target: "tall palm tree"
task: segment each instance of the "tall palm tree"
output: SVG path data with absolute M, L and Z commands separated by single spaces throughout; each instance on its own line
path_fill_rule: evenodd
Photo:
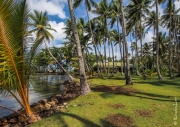
M 174 76 L 172 70 L 172 34 L 173 36 L 172 31 L 173 27 L 171 26 L 173 25 L 172 22 L 173 19 L 176 15 L 177 17 L 177 15 L 180 10 L 180 9 L 176 9 L 175 6 L 174 2 L 171 0 L 169 0 L 164 11 L 162 17 L 161 15 L 162 20 L 162 24 L 168 28 L 169 30 L 169 58 L 168 56 L 169 62 L 169 74 L 170 78 L 174 78 Z
M 72 22 L 72 25 L 74 37 L 76 45 L 78 55 L 79 65 L 80 78 L 81 90 L 81 94 L 84 95 L 89 93 L 90 91 L 90 89 L 86 79 L 86 75 L 84 66 L 84 62 L 81 49 L 80 42 L 77 29 L 76 24 L 75 17 L 74 13 L 72 0 L 68 0 L 69 10 Z
M 106 39 L 108 39 L 108 43 L 109 45 L 111 41 L 110 36 L 109 30 L 108 27 L 108 20 L 109 16 L 111 13 L 110 5 L 109 5 L 107 0 L 103 0 L 99 3 L 98 3 L 95 10 L 93 10 L 91 11 L 99 16 L 93 19 L 102 21 L 104 28 L 103 26 L 104 32 L 103 30 L 104 34 L 103 32 L 104 38 L 104 49 L 106 49 Z M 105 58 L 105 69 L 106 67 L 106 52 L 104 52 Z
M 115 25 L 116 22 L 118 33 L 119 33 L 118 36 L 118 40 L 120 49 L 120 53 L 121 59 L 123 58 L 124 59 L 123 53 L 124 54 L 123 52 L 122 54 L 122 42 L 124 41 L 121 41 L 121 36 L 119 28 L 119 23 L 121 26 L 121 19 L 120 15 L 121 17 L 120 13 L 121 14 L 119 6 L 119 1 L 117 0 L 113 0 L 110 4 L 110 11 L 113 13 L 110 15 L 111 21 L 110 20 L 111 28 Z M 123 65 L 121 61 L 121 75 L 123 75 Z M 123 61 L 124 63 L 124 60 Z
M 142 30 L 143 30 L 142 26 L 142 22 L 143 18 L 145 18 L 149 12 L 150 5 L 152 1 L 150 0 L 131 0 L 128 6 L 127 5 L 127 9 L 128 17 L 130 21 L 133 20 L 136 25 L 138 24 L 140 32 L 140 36 L 141 52 L 141 63 L 143 59 L 142 44 L 142 32 L 143 34 Z M 143 65 L 142 63 L 142 70 L 144 73 Z
M 155 19 L 156 23 L 156 38 L 158 38 L 159 38 L 159 15 L 158 6 L 159 2 L 162 3 L 166 1 L 164 0 L 157 0 L 155 1 L 156 7 L 156 21 Z M 159 80 L 163 80 L 163 78 L 160 72 L 159 65 L 159 44 L 158 39 L 156 41 L 156 67 L 158 74 L 158 76 Z
M 92 0 L 84 0 L 86 8 L 86 10 L 88 18 L 89 26 L 92 39 L 94 49 L 96 57 L 97 69 L 98 73 L 98 77 L 101 77 L 100 74 L 98 62 L 98 58 L 97 55 L 98 55 L 96 47 L 96 43 L 94 37 L 93 31 L 92 30 L 92 26 L 90 20 L 89 11 L 91 11 L 91 6 L 94 7 L 96 7 L 96 3 Z M 83 0 L 74 0 L 74 6 L 72 7 L 76 8 L 80 6 L 83 2 Z
M 33 28 L 35 29 L 30 30 L 29 33 L 31 33 L 35 32 L 36 34 L 37 39 L 43 38 L 43 41 L 48 51 L 51 56 L 56 62 L 58 65 L 63 71 L 64 72 L 69 76 L 70 80 L 74 80 L 74 79 L 63 67 L 58 61 L 52 54 L 48 47 L 46 42 L 50 42 L 51 39 L 54 39 L 53 35 L 48 31 L 55 31 L 56 33 L 56 30 L 52 28 L 51 27 L 49 23 L 48 25 L 48 16 L 46 11 L 44 12 L 40 11 L 42 12 L 40 12 L 36 10 L 34 10 L 34 14 L 31 14 L 30 17 L 32 21 L 33 22 L 28 25 L 35 27 Z
M 122 18 L 122 30 L 124 34 L 123 35 L 123 41 L 125 46 L 126 56 L 126 71 L 124 72 L 126 72 L 125 76 L 126 80 L 126 85 L 132 85 L 133 83 L 131 78 L 130 69 L 128 55 L 128 47 L 126 39 L 126 24 L 125 20 L 124 15 L 123 3 L 122 0 L 118 0 L 120 1 L 120 5 Z

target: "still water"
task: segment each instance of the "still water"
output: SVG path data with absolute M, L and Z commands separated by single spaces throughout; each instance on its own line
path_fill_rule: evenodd
M 65 75 L 33 75 L 32 77 L 31 75 L 30 86 L 30 104 L 35 103 L 42 99 L 56 94 L 59 93 L 63 92 L 64 88 L 64 86 L 62 84 L 64 81 L 70 79 Z M 5 95 L 0 94 L 0 105 L 1 105 L 17 110 L 21 108 L 20 106 L 13 97 L 9 95 L 3 96 Z M 14 113 L 10 111 L 2 108 L 0 108 L 0 118 L 4 116 L 6 116 L 12 113 Z

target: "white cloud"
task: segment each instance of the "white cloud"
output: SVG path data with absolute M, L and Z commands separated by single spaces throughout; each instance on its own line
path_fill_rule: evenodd
M 66 34 L 65 34 L 63 29 L 61 29 L 65 27 L 65 26 L 64 22 L 60 22 L 58 23 L 55 21 L 49 21 L 48 23 L 50 24 L 52 28 L 56 30 L 58 32 L 50 31 L 50 33 L 54 36 L 54 40 L 56 41 L 60 41 L 64 40 L 64 39 L 66 36 Z
M 143 40 L 143 44 L 148 42 L 152 42 L 153 41 L 152 36 L 153 38 L 153 33 L 154 32 L 150 31 L 145 35 L 145 38 Z
M 180 8 L 180 1 L 175 0 L 177 1 L 174 2 L 176 10 Z M 180 14 L 180 12 L 177 13 Z
M 32 10 L 45 11 L 45 10 L 47 11 L 49 15 L 57 15 L 58 17 L 63 19 L 66 18 L 66 15 L 64 10 L 63 10 L 65 6 L 65 3 L 68 1 L 64 0 L 50 0 L 52 1 L 48 0 L 29 0 L 30 2 L 30 6 Z
M 66 27 L 65 26 L 64 22 L 55 23 L 57 22 L 55 21 L 49 21 L 48 23 L 50 24 L 52 28 L 56 30 L 57 32 L 52 31 L 48 31 L 53 35 L 54 39 L 53 41 L 49 41 L 51 42 L 46 44 L 48 44 L 48 47 L 52 47 L 53 46 L 58 47 L 62 47 L 63 45 L 61 43 L 64 39 L 66 35 L 64 32 L 64 30 L 62 28 Z M 41 47 L 42 48 L 46 48 L 44 44 L 44 42 Z

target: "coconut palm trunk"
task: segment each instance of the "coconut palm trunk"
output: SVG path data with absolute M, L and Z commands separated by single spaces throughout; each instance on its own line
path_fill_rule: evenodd
M 63 68 L 63 67 L 53 55 L 49 49 L 49 47 L 48 47 L 46 42 L 45 41 L 44 39 L 44 43 L 46 47 L 46 48 L 48 51 L 51 57 L 55 60 L 58 65 L 63 71 L 66 75 L 67 74 L 71 81 L 73 81 L 75 79 L 66 71 L 67 70 Z
M 92 38 L 93 45 L 95 53 L 97 66 L 98 76 L 98 77 L 102 77 L 101 76 L 99 69 L 98 59 L 97 50 L 95 45 L 96 45 L 93 32 L 92 29 L 91 22 L 90 21 L 89 12 L 87 8 L 87 4 L 86 6 L 86 10 L 88 18 L 89 25 Z
M 159 17 L 158 4 L 158 0 L 156 0 L 156 68 L 158 75 L 159 80 L 163 80 L 163 78 L 160 72 L 159 65 L 159 41 L 158 43 L 159 39 L 159 25 L 158 27 L 159 23 L 158 19 Z M 154 56 L 154 51 L 153 54 Z
M 170 11 L 169 26 L 169 45 L 168 50 L 169 48 L 169 53 L 168 57 L 169 61 L 168 60 L 169 63 L 169 67 L 168 65 L 169 69 L 169 76 L 170 78 L 174 78 L 172 70 L 172 47 L 171 34 L 171 29 L 172 25 L 171 27 L 172 15 L 171 14 L 172 10 L 172 6 L 169 7 L 171 8 Z M 169 1 L 172 2 L 172 0 Z M 171 5 L 171 4 L 170 3 L 170 5 Z
M 136 56 L 136 75 L 139 76 L 140 75 L 139 70 L 138 57 L 138 50 L 137 39 L 137 35 L 136 36 L 136 44 L 135 48 Z M 137 34 L 137 30 L 135 25 L 135 33 Z
M 117 17 L 117 21 L 118 35 L 118 39 L 120 51 L 120 60 L 122 60 L 123 57 L 122 56 L 122 46 L 121 39 L 119 31 L 120 31 L 119 28 L 119 22 L 118 24 L 119 21 Z M 122 61 L 121 62 L 121 75 L 124 75 L 123 70 L 123 65 Z
M 126 83 L 124 84 L 129 85 L 133 85 L 132 79 L 131 78 L 130 69 L 128 55 L 128 47 L 126 39 L 126 25 L 124 15 L 123 4 L 122 0 L 119 0 L 120 4 L 120 6 L 122 17 L 122 25 L 123 37 L 123 41 L 125 46 L 126 58 L 126 75 L 125 73 L 126 77 Z
M 114 76 L 114 69 L 115 71 L 114 66 L 114 50 L 113 43 L 111 41 L 112 54 L 112 60 L 113 64 L 112 69 L 112 76 Z
M 81 88 L 81 94 L 84 95 L 89 93 L 90 92 L 90 88 L 87 82 L 86 77 L 84 65 L 84 61 L 82 56 L 81 45 L 80 47 L 80 42 L 77 29 L 76 24 L 74 12 L 73 7 L 72 0 L 68 0 L 69 9 L 72 22 L 72 25 L 74 37 L 76 45 L 78 57 L 79 65 L 80 80 Z

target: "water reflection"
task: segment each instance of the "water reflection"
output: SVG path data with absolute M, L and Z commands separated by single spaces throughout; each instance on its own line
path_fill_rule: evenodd
M 37 101 L 50 96 L 54 95 L 58 93 L 62 93 L 63 92 L 65 88 L 62 84 L 64 81 L 70 79 L 67 76 L 63 75 L 32 75 L 30 81 L 30 102 L 31 104 L 37 102 Z M 20 107 L 16 100 L 10 96 L 5 96 L 1 94 L 0 95 L 0 104 L 16 110 L 18 110 Z M 0 118 L 4 116 L 6 116 L 12 113 L 11 111 L 0 108 Z

